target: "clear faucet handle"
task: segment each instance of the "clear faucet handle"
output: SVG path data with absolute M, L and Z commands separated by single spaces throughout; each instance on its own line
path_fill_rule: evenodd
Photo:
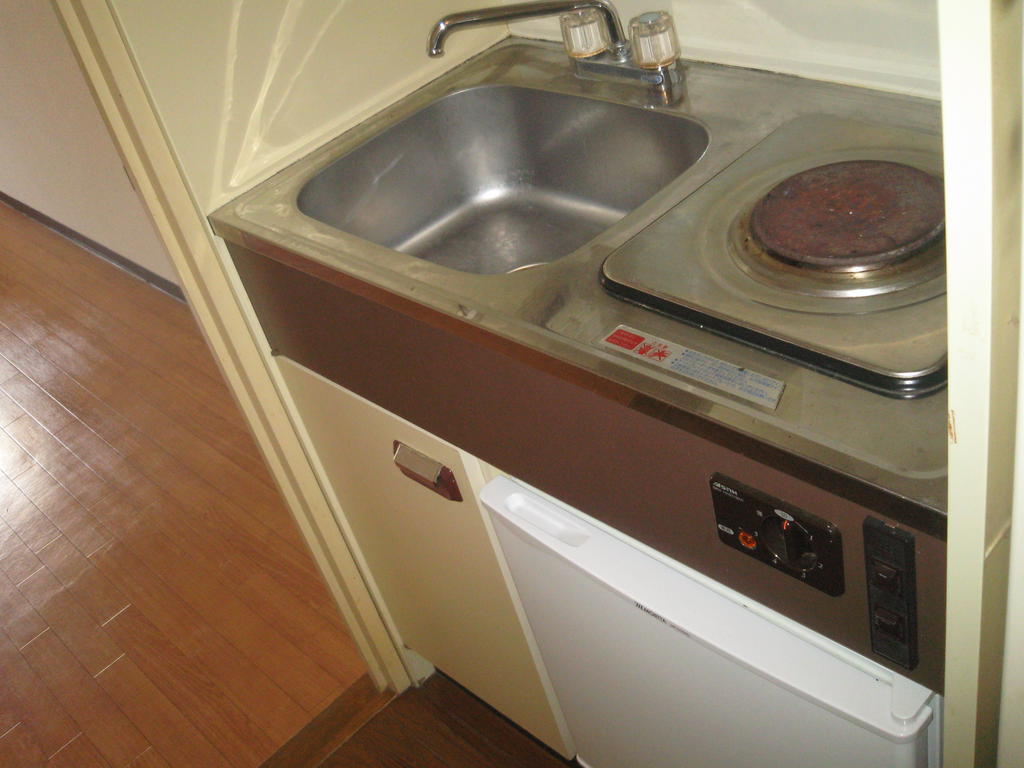
M 639 66 L 646 69 L 655 69 L 672 64 L 679 56 L 678 42 L 671 14 L 664 11 L 656 11 L 642 14 L 632 19 L 629 26 L 634 62 Z
M 608 49 L 611 43 L 607 27 L 600 13 L 595 8 L 586 8 L 569 12 L 561 15 L 560 20 L 561 30 L 564 44 L 567 54 L 574 58 L 585 58 L 596 55 Z

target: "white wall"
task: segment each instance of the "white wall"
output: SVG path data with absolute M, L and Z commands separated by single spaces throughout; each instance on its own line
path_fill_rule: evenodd
M 937 98 L 939 94 L 938 33 L 936 0 L 671 0 L 613 0 L 625 27 L 631 17 L 648 10 L 666 9 L 672 12 L 685 58 L 751 67 Z M 557 21 L 527 21 L 511 27 L 514 34 L 558 40 Z
M 131 184 L 50 4 L 39 0 L 0 0 L 0 155 L 0 191 L 166 279 L 176 282 L 178 278 Z
M 200 209 L 206 214 L 330 138 L 507 34 L 505 26 L 456 35 L 443 58 L 431 59 L 425 54 L 429 27 L 445 13 L 478 5 L 481 0 L 420 0 L 398 4 L 367 0 L 179 0 L 112 0 L 113 7 Z
M 433 22 L 445 13 L 486 4 L 489 0 L 421 0 L 383 4 L 375 0 L 183 0 L 173 3 L 156 0 L 110 0 L 201 209 L 207 214 L 296 158 L 508 33 L 505 27 L 489 27 L 453 35 L 441 59 L 426 58 L 426 35 Z M 938 96 L 936 0 L 679 0 L 671 4 L 686 57 L 769 69 L 932 96 Z M 558 39 L 556 18 L 513 25 L 515 34 Z M 659 5 L 648 0 L 620 0 L 616 3 L 625 23 L 635 14 Z

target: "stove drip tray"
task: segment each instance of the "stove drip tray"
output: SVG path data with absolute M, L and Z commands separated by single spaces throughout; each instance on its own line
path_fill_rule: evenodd
M 783 126 L 659 220 L 610 255 L 602 269 L 602 283 L 613 295 L 784 357 L 884 395 L 905 398 L 924 396 L 944 387 L 946 377 L 945 260 L 940 136 L 816 115 L 803 117 Z

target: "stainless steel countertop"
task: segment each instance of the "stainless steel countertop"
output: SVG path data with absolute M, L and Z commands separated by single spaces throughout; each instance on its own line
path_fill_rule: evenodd
M 824 114 L 939 135 L 940 115 L 938 102 L 757 71 L 700 63 L 686 63 L 686 97 L 681 105 L 666 110 L 700 121 L 712 135 L 708 151 L 689 171 L 595 239 L 557 262 L 508 274 L 482 275 L 455 271 L 360 239 L 301 214 L 295 202 L 303 183 L 347 151 L 446 94 L 479 84 L 507 84 L 573 94 L 643 107 L 647 95 L 635 86 L 577 79 L 559 45 L 511 39 L 497 45 L 340 136 L 211 215 L 216 234 L 259 252 L 259 241 L 286 250 L 448 314 L 667 403 L 942 512 L 946 504 L 946 392 L 914 400 L 890 399 L 839 381 L 764 352 L 628 304 L 605 293 L 598 280 L 603 260 L 781 125 L 803 114 Z M 778 409 L 762 407 L 615 352 L 596 343 L 621 323 L 786 383 Z M 643 450 L 622 436 L 629 450 Z

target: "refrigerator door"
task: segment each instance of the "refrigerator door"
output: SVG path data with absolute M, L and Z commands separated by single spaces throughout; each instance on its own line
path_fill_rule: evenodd
M 584 516 L 506 478 L 496 478 L 482 492 L 515 583 L 583 765 L 593 768 L 738 768 L 749 766 L 784 766 L 788 768 L 933 768 L 938 765 L 938 695 L 805 629 L 797 628 L 697 573 L 655 557 Z

